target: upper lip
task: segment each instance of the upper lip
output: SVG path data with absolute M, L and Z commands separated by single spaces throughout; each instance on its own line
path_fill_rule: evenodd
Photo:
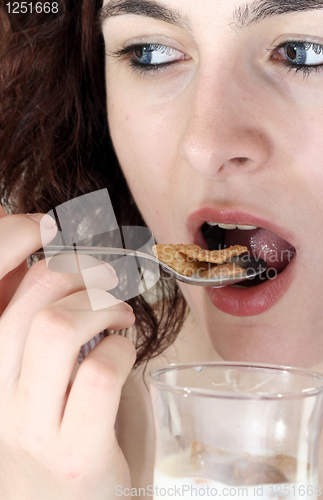
M 212 206 L 204 206 L 190 213 L 187 218 L 186 225 L 188 232 L 191 241 L 195 240 L 197 234 L 203 224 L 209 221 L 224 224 L 246 225 L 255 226 L 269 230 L 295 247 L 296 243 L 294 234 L 286 228 L 279 225 L 274 221 L 261 217 L 250 212 L 238 209 L 223 209 Z

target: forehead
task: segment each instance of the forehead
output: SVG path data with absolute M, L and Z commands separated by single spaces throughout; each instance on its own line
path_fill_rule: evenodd
M 201 13 L 210 15 L 225 17 L 229 19 L 239 27 L 245 27 L 260 21 L 269 17 L 278 16 L 295 12 L 301 12 L 317 10 L 323 8 L 323 0 L 255 0 L 247 2 L 239 0 L 185 0 L 185 4 L 182 0 L 105 0 L 100 15 L 102 22 L 110 17 L 128 14 L 140 15 L 157 19 L 177 25 L 189 28 L 194 19 Z

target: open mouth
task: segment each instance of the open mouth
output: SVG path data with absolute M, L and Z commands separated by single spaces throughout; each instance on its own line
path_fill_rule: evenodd
M 296 252 L 295 248 L 291 244 L 272 232 L 264 228 L 246 225 L 241 225 L 225 224 L 214 222 L 206 222 L 201 226 L 201 231 L 204 239 L 209 250 L 217 250 L 229 247 L 233 245 L 241 245 L 247 247 L 251 257 L 265 260 L 268 266 L 266 271 L 257 277 L 241 282 L 237 285 L 230 285 L 236 287 L 241 287 L 246 288 L 255 287 L 271 279 L 273 279 L 287 267 L 293 258 Z

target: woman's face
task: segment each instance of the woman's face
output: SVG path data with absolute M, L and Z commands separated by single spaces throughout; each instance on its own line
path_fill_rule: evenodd
M 277 277 L 248 288 L 206 289 L 181 285 L 182 290 L 200 325 L 214 347 L 224 359 L 258 361 L 311 366 L 323 361 L 323 70 L 323 2 L 316 0 L 256 0 L 246 4 L 245 0 L 118 0 L 105 0 L 103 30 L 106 47 L 106 74 L 109 122 L 113 141 L 121 166 L 141 213 L 159 243 L 182 243 L 214 248 L 220 239 L 224 245 L 245 244 L 279 273 Z M 243 227 L 234 229 L 217 229 L 206 222 Z

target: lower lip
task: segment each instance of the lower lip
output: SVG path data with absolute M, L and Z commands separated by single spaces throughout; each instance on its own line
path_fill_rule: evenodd
M 227 287 L 215 289 L 213 288 L 205 288 L 206 292 L 214 306 L 219 310 L 225 313 L 233 316 L 244 317 L 256 316 L 265 312 L 275 305 L 287 291 L 293 279 L 297 255 L 295 255 L 290 264 L 275 278 L 265 282 L 265 283 L 252 288 L 238 289 L 227 286 Z

